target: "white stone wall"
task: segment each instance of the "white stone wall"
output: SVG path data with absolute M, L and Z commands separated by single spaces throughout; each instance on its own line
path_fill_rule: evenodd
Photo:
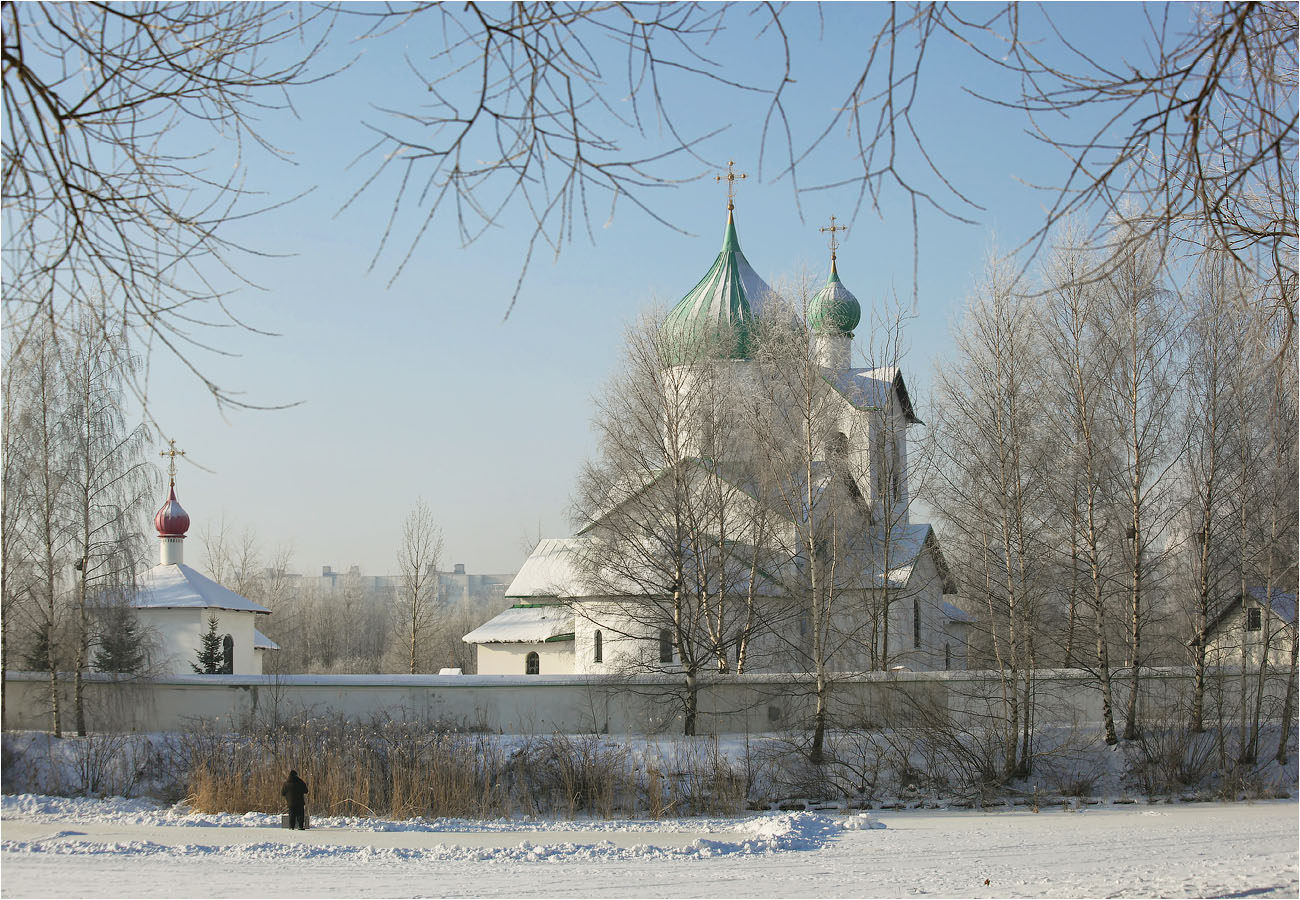
M 150 681 L 125 681 L 94 673 L 86 678 L 86 708 L 91 731 L 190 731 L 200 719 L 224 724 L 263 723 L 304 711 L 316 716 L 340 715 L 360 719 L 387 716 L 519 734 L 680 732 L 681 724 L 664 711 L 673 707 L 654 699 L 680 693 L 681 679 L 670 675 L 623 680 L 578 676 L 178 676 Z M 832 711 L 837 721 L 861 727 L 888 727 L 895 721 L 906 722 L 917 702 L 944 709 L 954 721 L 982 722 L 1001 693 L 996 672 L 929 672 L 843 675 L 833 680 Z M 753 675 L 701 680 L 699 733 L 759 733 L 807 722 L 813 686 L 808 676 Z M 1044 670 L 1037 675 L 1039 697 L 1046 697 L 1038 723 L 1100 728 L 1100 705 L 1094 677 L 1080 670 Z M 6 714 L 9 727 L 24 730 L 49 729 L 48 676 L 44 673 L 11 672 L 8 677 Z M 1142 703 L 1146 716 L 1183 715 L 1193 680 L 1190 667 L 1144 670 Z M 1225 717 L 1231 719 L 1240 697 L 1236 672 L 1223 673 Z M 1270 675 L 1268 696 L 1279 699 L 1285 688 L 1286 670 Z M 1264 703 L 1265 716 L 1277 716 L 1281 703 Z M 63 686 L 70 709 L 72 680 L 65 672 Z M 1254 685 L 1254 673 L 1247 672 L 1248 685 Z
M 526 675 L 526 656 L 533 651 L 539 654 L 539 675 L 548 676 L 574 673 L 574 641 L 557 641 L 557 642 L 485 643 L 476 645 L 476 662 L 478 675 Z

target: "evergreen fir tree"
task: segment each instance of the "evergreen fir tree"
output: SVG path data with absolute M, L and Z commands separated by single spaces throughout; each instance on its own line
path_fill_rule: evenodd
M 34 632 L 31 643 L 24 654 L 25 667 L 31 671 L 47 671 L 49 667 L 48 649 L 49 645 L 49 635 L 46 627 L 40 627 Z
M 198 674 L 222 674 L 224 670 L 224 655 L 221 636 L 217 634 L 218 622 L 215 612 L 208 618 L 208 629 L 202 636 L 202 647 L 197 653 L 198 664 L 192 664 L 193 671 Z
M 128 674 L 138 672 L 144 665 L 145 655 L 137 619 L 130 609 L 123 606 L 112 606 L 105 612 L 99 639 L 99 648 L 94 657 L 93 664 L 96 670 L 109 673 Z

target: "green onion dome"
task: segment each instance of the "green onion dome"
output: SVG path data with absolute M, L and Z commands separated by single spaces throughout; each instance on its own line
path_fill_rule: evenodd
M 852 336 L 853 329 L 860 323 L 861 309 L 859 302 L 849 290 L 843 286 L 837 273 L 834 260 L 832 260 L 832 270 L 827 282 L 811 301 L 809 308 L 809 324 L 815 332 Z
M 670 312 L 664 322 L 662 332 L 665 339 L 664 352 L 670 365 L 682 364 L 706 358 L 748 359 L 752 351 L 756 324 L 773 295 L 771 288 L 755 273 L 740 248 L 732 215 L 729 211 L 723 247 L 706 275 Z

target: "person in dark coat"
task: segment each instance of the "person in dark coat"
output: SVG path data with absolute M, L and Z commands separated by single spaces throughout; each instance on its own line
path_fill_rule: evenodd
M 308 786 L 298 775 L 296 770 L 291 770 L 287 779 L 282 788 L 281 795 L 288 801 L 289 819 L 289 828 L 292 829 L 296 827 L 301 830 L 305 830 L 305 799 L 308 792 Z

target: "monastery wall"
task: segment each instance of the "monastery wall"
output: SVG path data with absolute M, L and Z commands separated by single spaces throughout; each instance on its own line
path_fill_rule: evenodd
M 86 677 L 87 717 L 91 730 L 148 732 L 186 730 L 203 721 L 273 723 L 306 710 L 313 715 L 367 718 L 379 715 L 507 733 L 680 733 L 680 679 L 657 677 L 622 678 L 579 676 L 213 676 L 181 675 L 141 681 L 117 681 L 96 673 Z M 1001 690 L 995 672 L 901 672 L 837 676 L 833 691 L 836 720 L 865 727 L 930 727 L 946 721 L 973 727 L 984 721 Z M 812 706 L 810 678 L 796 675 L 747 675 L 700 683 L 699 733 L 754 733 L 778 731 L 805 723 Z M 1038 674 L 1039 725 L 1100 725 L 1100 697 L 1087 672 L 1056 670 Z M 9 672 L 6 691 L 6 723 L 10 729 L 48 730 L 49 677 L 43 673 Z M 1144 672 L 1141 719 L 1151 721 L 1190 707 L 1191 668 L 1162 668 Z M 1233 722 L 1241 694 L 1240 675 L 1225 669 L 1211 675 L 1206 721 L 1215 722 L 1220 715 Z M 1263 714 L 1274 717 L 1280 714 L 1285 672 L 1271 677 Z M 72 682 L 64 682 L 65 723 L 70 720 Z

